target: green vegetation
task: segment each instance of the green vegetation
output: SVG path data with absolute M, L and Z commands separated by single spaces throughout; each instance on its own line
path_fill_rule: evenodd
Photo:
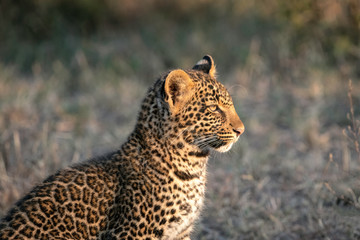
M 308 0 L 298 1 L 276 0 L 237 1 L 141 0 L 100 1 L 36 0 L 21 1 L 3 0 L 0 6 L 0 217 L 19 198 L 36 184 L 60 168 L 116 148 L 124 141 L 133 126 L 141 100 L 146 90 L 162 72 L 175 68 L 189 68 L 206 53 L 212 55 L 218 67 L 219 80 L 225 84 L 232 95 L 238 112 L 246 127 L 246 132 L 229 154 L 217 154 L 209 163 L 209 177 L 206 207 L 193 239 L 358 239 L 360 235 L 359 181 L 360 101 L 359 63 L 360 59 L 360 3 L 356 0 Z M 352 78 L 352 88 L 347 84 Z

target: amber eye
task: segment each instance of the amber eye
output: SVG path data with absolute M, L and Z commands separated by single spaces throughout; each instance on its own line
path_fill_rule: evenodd
M 217 105 L 211 105 L 207 107 L 209 108 L 208 109 L 212 112 L 218 111 L 219 109 Z

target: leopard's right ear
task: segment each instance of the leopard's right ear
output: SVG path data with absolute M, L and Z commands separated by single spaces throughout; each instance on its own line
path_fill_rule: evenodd
M 216 69 L 215 64 L 213 59 L 210 55 L 206 55 L 199 61 L 196 64 L 193 68 L 195 70 L 201 71 L 208 74 L 212 77 L 215 77 L 216 73 Z
M 170 72 L 167 76 L 165 80 L 165 84 L 164 88 L 165 92 L 165 101 L 168 102 L 171 113 L 177 113 L 185 104 L 192 97 L 193 93 L 194 83 L 188 74 L 181 69 L 177 69 Z

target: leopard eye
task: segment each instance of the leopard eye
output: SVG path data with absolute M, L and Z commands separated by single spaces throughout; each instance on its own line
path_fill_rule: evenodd
M 208 109 L 212 112 L 218 111 L 219 109 L 220 108 L 216 105 L 212 105 L 208 106 Z

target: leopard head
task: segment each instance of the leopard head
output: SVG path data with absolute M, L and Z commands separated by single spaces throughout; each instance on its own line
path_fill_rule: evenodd
M 180 69 L 174 70 L 168 73 L 164 78 L 163 91 L 163 99 L 168 105 L 170 125 L 179 138 L 189 144 L 194 145 L 204 151 L 211 149 L 221 152 L 227 152 L 238 139 L 245 129 L 243 124 L 235 110 L 231 96 L 223 85 L 217 81 L 215 77 L 216 71 L 215 65 L 211 56 L 205 56 L 190 70 L 185 71 Z

